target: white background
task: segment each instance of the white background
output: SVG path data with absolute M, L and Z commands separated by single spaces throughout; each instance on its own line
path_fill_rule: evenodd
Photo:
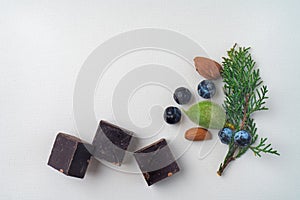
M 254 0 L 241 3 L 243 1 L 174 1 L 156 1 L 134 0 L 125 2 L 121 0 L 101 1 L 11 1 L 0 0 L 0 110 L 1 158 L 0 199 L 91 199 L 206 199 L 300 199 L 299 167 L 300 162 L 299 143 L 300 139 L 299 128 L 300 111 L 299 81 L 300 69 L 298 64 L 300 40 L 299 3 L 295 1 L 264 1 Z M 81 66 L 90 53 L 100 44 L 113 36 L 126 31 L 145 27 L 164 28 L 176 31 L 188 36 L 204 47 L 209 56 L 219 61 L 229 48 L 236 42 L 243 46 L 251 46 L 253 55 L 261 69 L 261 75 L 270 89 L 268 105 L 272 110 L 255 115 L 261 136 L 266 136 L 281 153 L 280 157 L 265 155 L 261 158 L 256 158 L 249 152 L 229 167 L 223 177 L 217 177 L 216 171 L 225 154 L 226 146 L 218 143 L 206 159 L 199 159 L 200 142 L 195 144 L 178 160 L 182 171 L 175 176 L 152 187 L 147 187 L 141 175 L 122 173 L 93 161 L 84 180 L 80 180 L 61 175 L 46 165 L 56 133 L 62 131 L 78 135 L 73 115 L 73 92 L 76 78 Z M 103 117 L 110 119 L 109 113 L 105 113 Z

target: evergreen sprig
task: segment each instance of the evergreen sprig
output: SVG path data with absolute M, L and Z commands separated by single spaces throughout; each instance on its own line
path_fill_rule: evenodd
M 255 147 L 250 146 L 250 148 L 254 153 L 257 156 L 261 157 L 261 154 L 259 153 L 268 153 L 272 154 L 281 155 L 276 151 L 278 150 L 273 149 L 271 146 L 271 144 L 268 144 L 266 145 L 267 138 L 261 138 L 260 143 Z
M 267 94 L 268 90 L 266 85 L 262 85 L 263 81 L 261 79 L 259 69 L 255 69 L 256 64 L 252 58 L 249 52 L 250 47 L 247 48 L 243 47 L 237 47 L 236 43 L 227 53 L 228 57 L 223 57 L 223 66 L 222 75 L 224 86 L 225 100 L 223 106 L 226 112 L 227 124 L 233 125 L 235 131 L 244 130 L 250 133 L 252 137 L 252 140 L 249 146 L 243 147 L 237 146 L 232 139 L 229 145 L 228 151 L 223 163 L 221 163 L 219 168 L 218 173 L 221 176 L 224 170 L 229 163 L 243 155 L 250 148 L 254 153 L 256 155 L 260 157 L 262 152 L 271 154 L 280 155 L 277 151 L 272 148 L 270 144 L 266 145 L 267 138 L 262 138 L 257 146 L 252 146 L 256 141 L 258 137 L 256 124 L 251 116 L 254 112 L 268 109 L 265 105 L 265 100 L 268 99 Z

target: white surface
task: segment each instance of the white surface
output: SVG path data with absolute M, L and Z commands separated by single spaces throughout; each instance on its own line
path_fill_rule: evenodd
M 2 1 L 0 3 L 0 108 L 1 160 L 0 199 L 53 199 L 65 197 L 69 199 L 184 199 L 298 199 L 300 195 L 299 171 L 300 157 L 298 144 L 300 139 L 299 129 L 300 109 L 299 80 L 300 70 L 298 63 L 300 40 L 299 3 L 295 1 L 261 1 L 255 0 L 242 3 L 235 1 L 148 1 L 133 0 L 126 3 L 121 0 L 84 2 L 84 1 Z M 282 155 L 278 157 L 265 155 L 261 158 L 256 158 L 249 152 L 229 167 L 223 177 L 217 177 L 216 171 L 225 154 L 226 146 L 218 143 L 208 157 L 198 160 L 201 143 L 194 144 L 180 159 L 181 173 L 152 187 L 147 187 L 141 175 L 121 173 L 95 162 L 89 168 L 85 179 L 79 180 L 61 175 L 46 165 L 56 133 L 62 131 L 78 135 L 74 121 L 72 103 L 74 85 L 81 66 L 87 57 L 97 46 L 111 37 L 122 32 L 145 27 L 165 28 L 177 31 L 190 37 L 203 46 L 211 57 L 219 61 L 221 56 L 236 42 L 242 45 L 252 47 L 253 55 L 260 67 L 262 77 L 270 89 L 268 105 L 271 110 L 257 114 L 256 119 L 261 137 L 266 135 Z M 112 118 L 106 111 L 104 118 Z M 133 114 L 133 120 L 140 117 Z

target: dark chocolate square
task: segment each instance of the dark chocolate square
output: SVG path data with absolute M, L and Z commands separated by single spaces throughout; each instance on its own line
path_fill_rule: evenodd
M 166 140 L 164 139 L 160 139 L 160 140 L 135 152 L 134 155 L 139 167 L 142 172 L 145 179 L 148 185 L 149 186 L 168 177 L 169 177 L 176 173 L 180 170 L 178 165 L 170 149 L 167 144 Z
M 93 144 L 94 148 L 93 156 L 98 159 L 102 159 L 111 163 L 115 164 L 119 166 L 122 164 L 125 154 L 131 144 L 132 138 L 133 133 L 132 132 L 125 129 L 119 127 L 103 120 L 101 120 L 98 127 L 97 131 L 92 144 Z
M 58 133 L 55 140 L 50 157 L 49 158 L 48 165 L 67 175 L 80 178 L 84 178 L 86 171 L 90 161 L 91 155 L 90 151 L 92 151 L 92 145 L 89 144 L 74 136 L 69 135 L 64 133 Z

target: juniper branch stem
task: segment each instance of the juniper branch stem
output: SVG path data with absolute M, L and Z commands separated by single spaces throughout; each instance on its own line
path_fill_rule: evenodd
M 236 159 L 235 155 L 234 155 L 237 149 L 237 146 L 233 145 L 229 150 L 223 163 L 220 167 L 218 171 L 217 172 L 218 175 L 221 176 L 223 172 L 230 162 L 234 161 Z M 240 126 L 240 130 L 244 129 L 245 123 L 247 119 L 248 114 L 247 113 L 249 102 L 250 95 L 248 93 L 245 97 L 245 103 L 243 111 L 243 118 Z
M 240 126 L 240 130 L 242 130 L 244 128 L 246 120 L 247 120 L 247 116 L 248 114 L 247 112 L 249 103 L 249 99 L 250 95 L 248 93 L 245 97 L 245 103 L 243 113 L 243 118 Z
M 223 172 L 230 162 L 234 161 L 235 160 L 235 156 L 234 156 L 236 149 L 237 151 L 237 146 L 233 145 L 235 146 L 232 146 L 232 148 L 230 148 L 228 152 L 222 165 L 220 166 L 218 171 L 217 172 L 218 175 L 221 176 Z

